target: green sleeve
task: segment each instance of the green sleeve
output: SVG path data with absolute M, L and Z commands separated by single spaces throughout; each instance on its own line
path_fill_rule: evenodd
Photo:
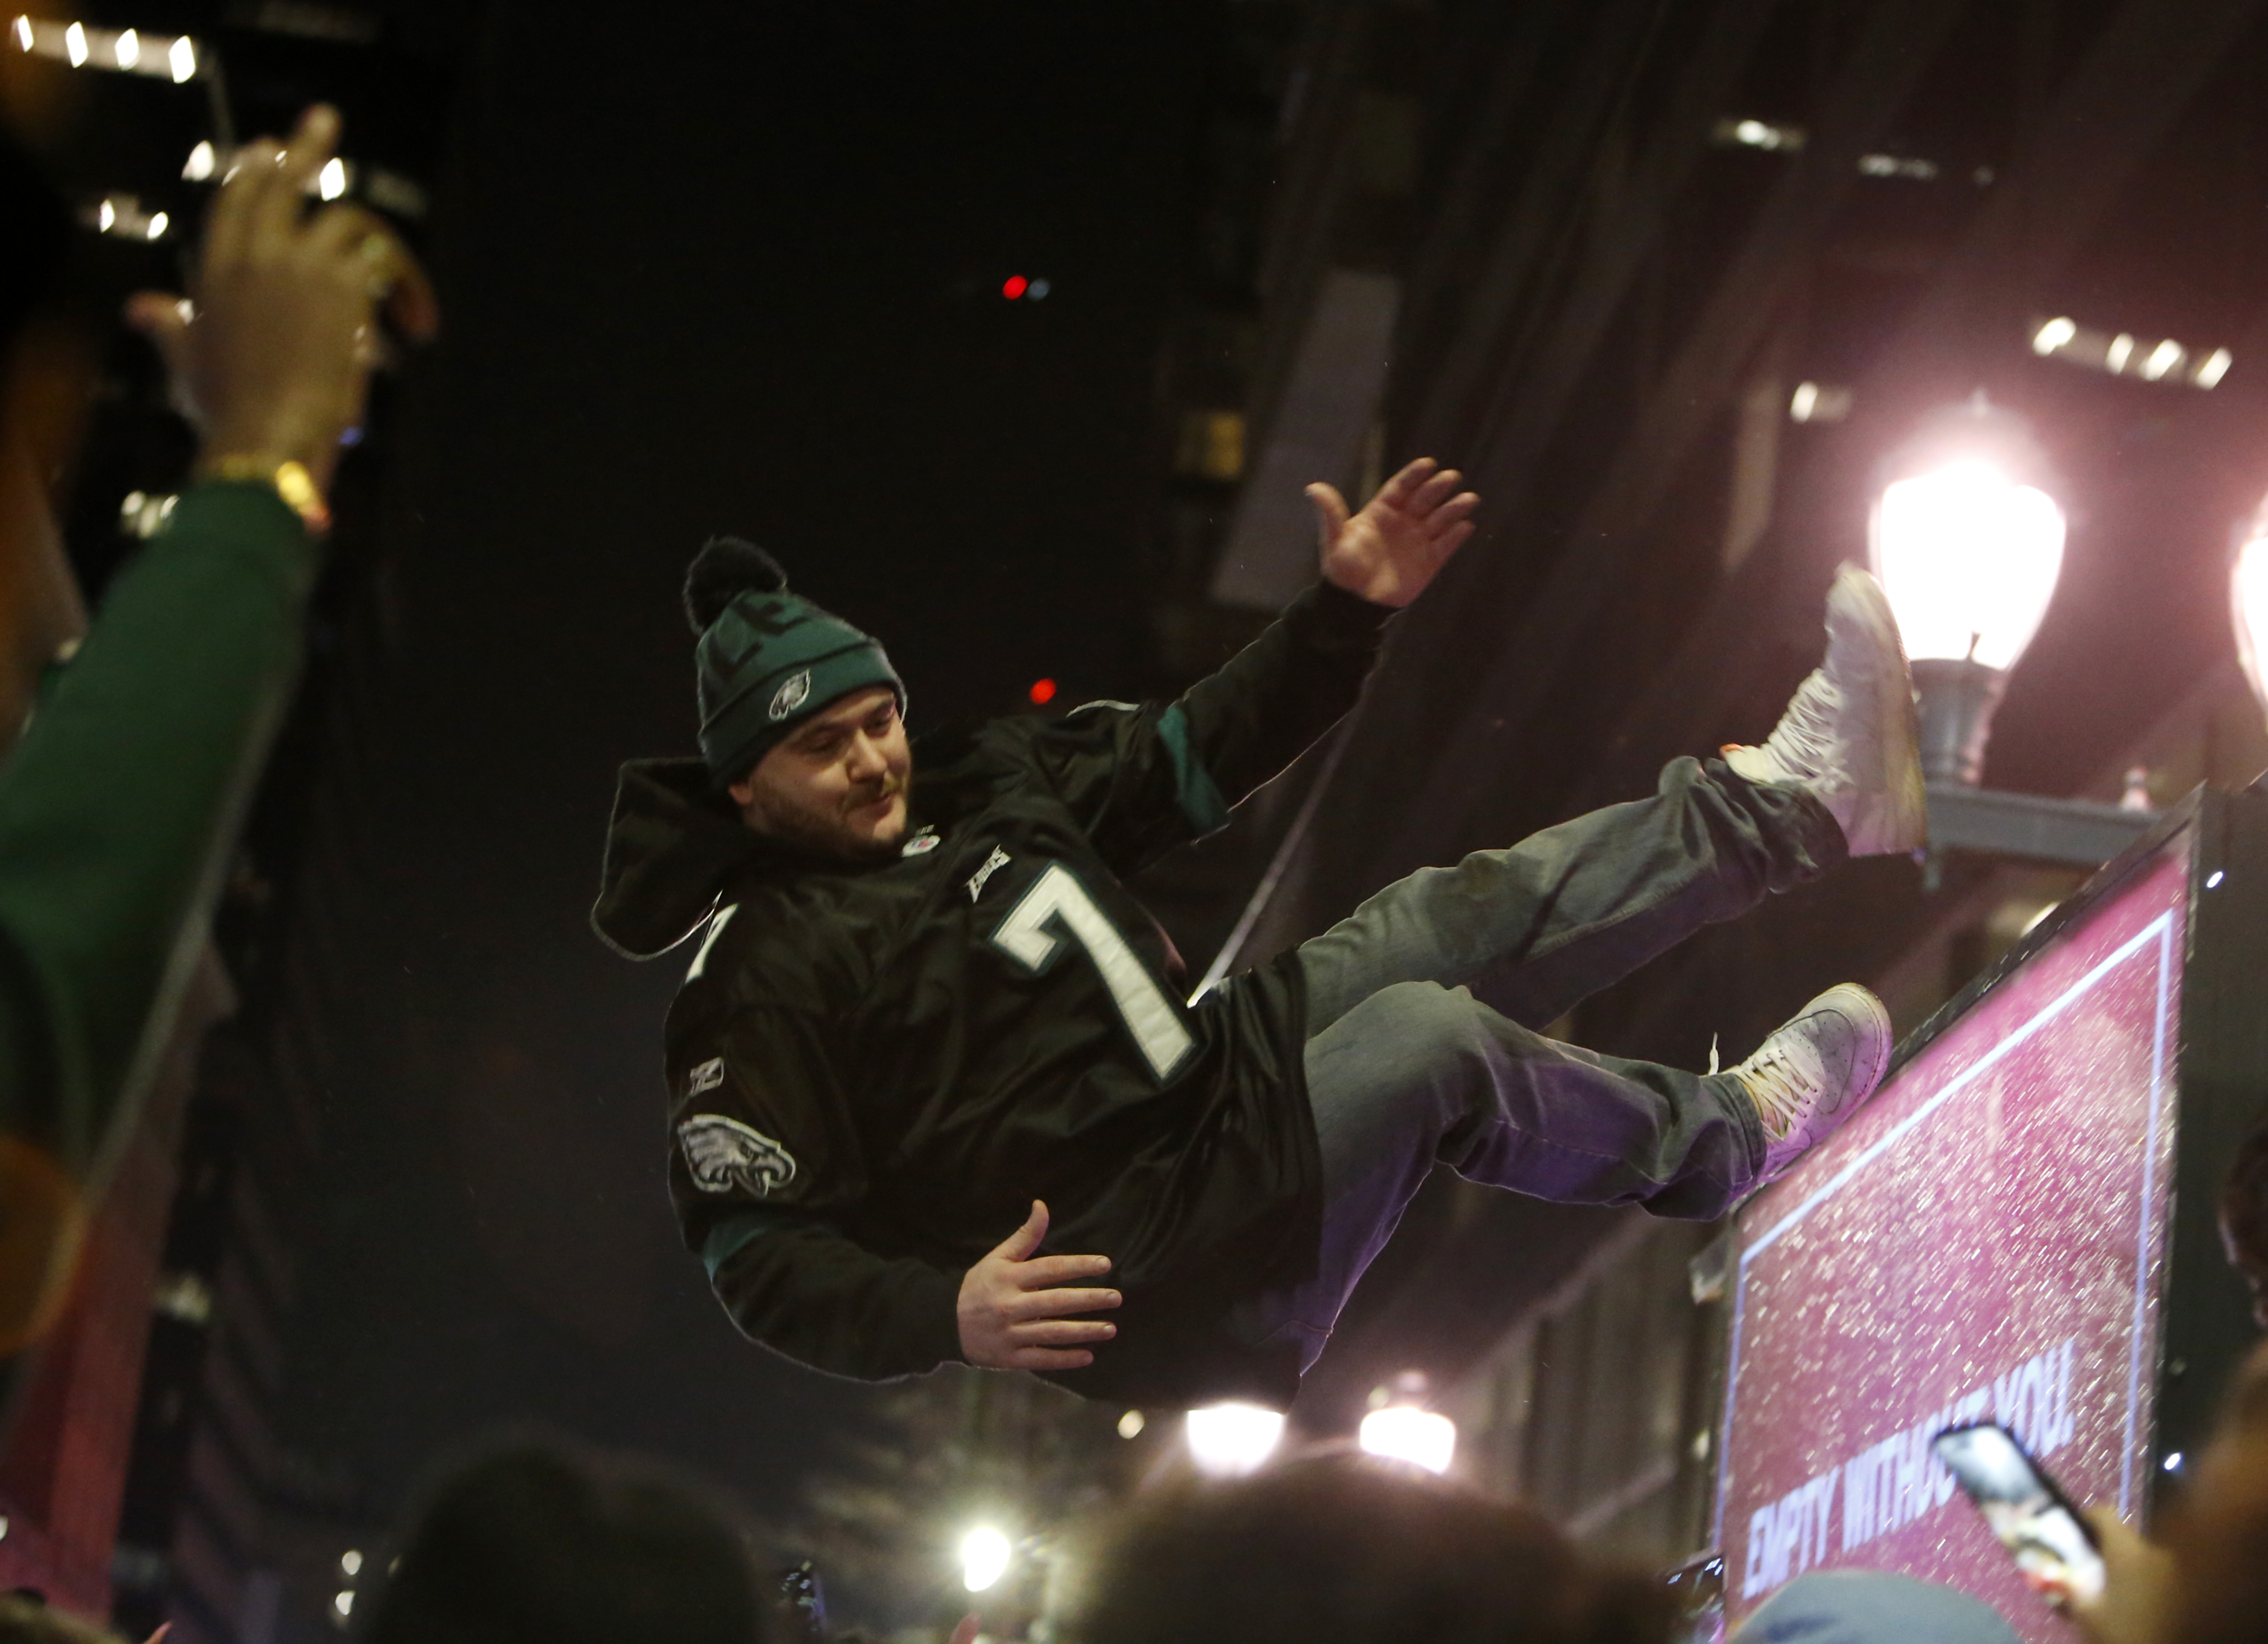
M 168 526 L 115 579 L 84 645 L 55 681 L 0 773 L 0 1130 L 49 1151 L 82 1179 L 98 1167 L 121 1104 L 166 1036 L 200 947 L 231 844 L 295 682 L 301 652 L 301 616 L 319 558 L 298 517 L 264 485 L 202 485 L 183 497 Z

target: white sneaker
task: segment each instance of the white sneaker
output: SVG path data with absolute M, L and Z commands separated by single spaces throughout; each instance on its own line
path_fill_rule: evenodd
M 1890 1021 L 1881 1001 L 1867 988 L 1843 983 L 1819 995 L 1764 1041 L 1751 1057 L 1723 1073 L 1746 1094 L 1761 1118 L 1768 1146 L 1758 1183 L 1773 1179 L 1839 1125 L 1873 1094 L 1885 1070 L 1893 1045 Z
M 1927 811 L 1912 685 L 1894 616 L 1881 586 L 1870 573 L 1846 563 L 1838 572 L 1827 601 L 1827 651 L 1822 663 L 1800 687 L 1764 745 L 1727 747 L 1723 756 L 1736 773 L 1753 782 L 1801 786 L 1821 800 L 1839 822 L 1852 856 L 1911 852 L 1927 843 Z

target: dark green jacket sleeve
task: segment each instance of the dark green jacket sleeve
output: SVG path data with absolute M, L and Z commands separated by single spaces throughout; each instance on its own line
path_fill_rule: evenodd
M 1385 624 L 1394 612 L 1321 582 L 1300 594 L 1278 620 L 1220 669 L 1191 687 L 1166 715 L 1167 729 L 1178 713 L 1191 763 L 1202 769 L 1226 805 L 1232 807 L 1285 769 L 1353 707 L 1379 649 Z
M 703 1253 L 718 1298 L 741 1332 L 807 1367 L 840 1375 L 871 1381 L 924 1373 L 961 1357 L 956 1312 L 959 1279 L 918 1260 L 880 1257 L 817 1220 L 786 1213 L 754 1213 L 717 1222 Z
M 1226 826 L 1230 808 L 1290 764 L 1354 706 L 1393 612 L 1324 583 L 1304 591 L 1268 629 L 1220 668 L 1166 708 L 1102 702 L 1030 731 L 1035 759 L 1107 861 L 1120 874 L 1131 874 L 1172 848 Z
M 202 485 L 182 498 L 167 528 L 116 579 L 84 645 L 57 679 L 0 773 L 0 1131 L 34 1143 L 83 1178 L 102 1153 L 122 1096 L 136 1087 L 142 1062 L 162 1045 L 200 947 L 226 855 L 298 673 L 304 606 L 318 557 L 297 516 L 262 485 Z

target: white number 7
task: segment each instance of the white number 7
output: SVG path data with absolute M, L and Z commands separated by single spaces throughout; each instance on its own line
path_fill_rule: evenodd
M 1093 960 L 1136 1041 L 1160 1080 L 1166 1080 L 1193 1047 L 1192 1036 L 1135 952 L 1071 872 L 1059 864 L 1050 864 L 1029 888 L 993 934 L 994 942 L 1036 974 L 1054 957 L 1060 942 L 1044 927 L 1057 919 Z

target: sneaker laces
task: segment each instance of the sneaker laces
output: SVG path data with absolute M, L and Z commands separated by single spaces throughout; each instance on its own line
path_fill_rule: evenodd
M 1791 1133 L 1807 1102 L 1815 1095 L 1818 1080 L 1805 1076 L 1794 1065 L 1787 1044 L 1768 1041 L 1736 1073 L 1758 1110 L 1767 1132 L 1777 1141 Z
M 1827 774 L 1832 763 L 1832 752 L 1836 746 L 1842 693 L 1828 677 L 1824 667 L 1815 671 L 1802 682 L 1765 743 L 1764 753 L 1797 779 L 1812 779 Z

